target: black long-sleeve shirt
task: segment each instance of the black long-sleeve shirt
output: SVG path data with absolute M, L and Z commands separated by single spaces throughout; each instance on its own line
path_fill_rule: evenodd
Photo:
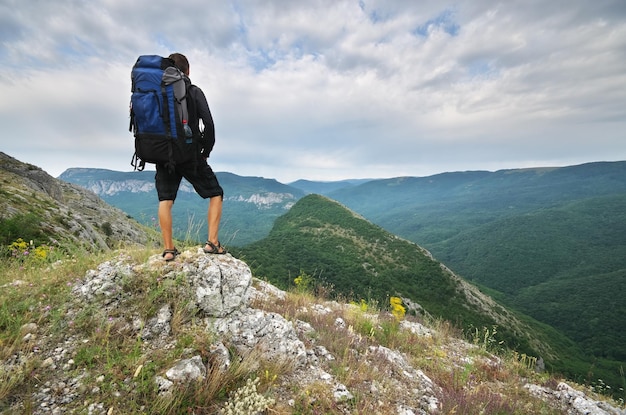
M 190 78 L 186 78 L 188 95 L 187 100 L 189 115 L 189 124 L 195 136 L 202 136 L 200 143 L 204 155 L 208 156 L 214 147 L 215 141 L 215 128 L 213 118 L 206 98 L 204 93 L 198 86 L 191 84 Z M 205 127 L 202 133 L 200 129 L 200 119 Z

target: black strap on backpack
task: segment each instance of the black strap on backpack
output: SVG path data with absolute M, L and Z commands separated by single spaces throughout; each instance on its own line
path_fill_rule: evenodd
M 131 160 L 130 164 L 134 169 L 136 171 L 143 171 L 145 168 L 145 162 L 139 158 L 135 152 L 132 157 Z

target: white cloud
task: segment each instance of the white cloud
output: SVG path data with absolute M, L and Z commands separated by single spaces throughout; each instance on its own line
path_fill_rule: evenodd
M 1 9 L 0 78 L 0 121 L 4 127 L 2 151 L 58 175 L 68 167 L 89 166 L 128 170 L 133 138 L 127 131 L 130 69 L 139 54 L 185 53 L 191 61 L 191 79 L 205 90 L 216 122 L 218 143 L 210 159 L 215 170 L 276 178 L 284 182 L 304 178 L 319 180 L 433 174 L 441 171 L 572 164 L 589 161 L 626 159 L 626 109 L 626 6 L 619 0 L 493 3 L 485 0 L 459 3 L 388 1 L 315 1 L 311 2 L 267 1 L 187 1 L 181 14 L 164 2 L 101 0 L 82 2 L 62 0 L 55 2 L 10 2 Z

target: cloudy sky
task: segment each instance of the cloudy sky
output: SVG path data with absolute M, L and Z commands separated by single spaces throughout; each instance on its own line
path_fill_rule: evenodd
M 176 7 L 159 0 L 3 0 L 0 6 L 0 151 L 40 167 L 55 177 L 70 167 L 95 167 L 129 172 L 134 140 L 129 130 L 130 69 L 139 55 L 182 52 L 191 60 L 191 80 L 205 91 L 216 123 L 217 143 L 209 161 L 215 170 L 276 179 L 285 183 L 302 178 L 314 180 L 422 176 L 451 171 L 573 165 L 593 161 L 626 160 L 626 2 L 622 0 L 512 0 L 508 1 L 394 0 L 263 0 L 188 0 Z

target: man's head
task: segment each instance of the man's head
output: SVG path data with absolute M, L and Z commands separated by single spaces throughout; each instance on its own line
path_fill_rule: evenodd
M 189 63 L 187 59 L 183 54 L 178 53 L 174 53 L 169 56 L 169 57 L 174 63 L 177 68 L 182 71 L 185 75 L 189 76 Z

